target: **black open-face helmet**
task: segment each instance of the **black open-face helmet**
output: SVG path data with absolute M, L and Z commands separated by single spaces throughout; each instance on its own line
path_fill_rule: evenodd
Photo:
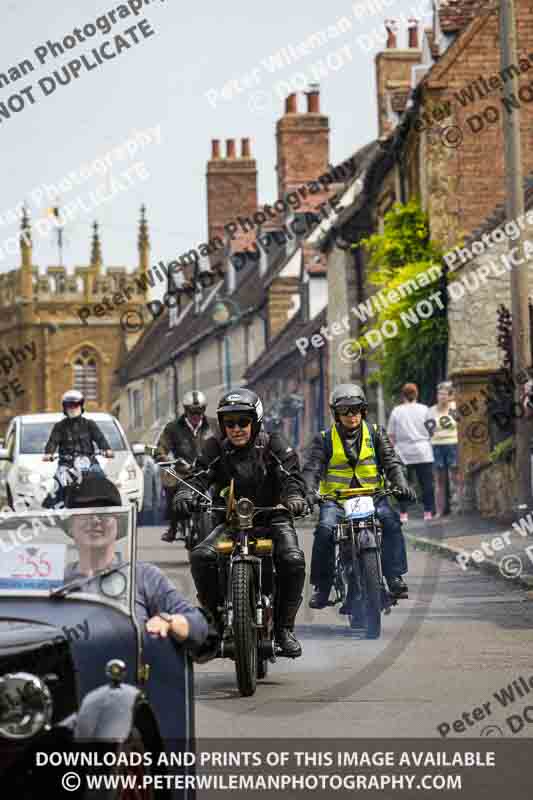
M 219 401 L 217 409 L 217 416 L 220 429 L 222 436 L 226 436 L 223 420 L 225 415 L 231 413 L 241 413 L 251 416 L 252 420 L 252 431 L 251 442 L 255 439 L 261 428 L 264 413 L 262 402 L 256 393 L 246 388 L 237 388 L 229 391 L 223 395 Z
M 365 417 L 368 406 L 365 393 L 357 384 L 341 384 L 332 391 L 330 398 L 330 409 L 336 421 L 339 421 L 339 411 L 343 408 L 356 407 L 360 408 L 363 417 Z

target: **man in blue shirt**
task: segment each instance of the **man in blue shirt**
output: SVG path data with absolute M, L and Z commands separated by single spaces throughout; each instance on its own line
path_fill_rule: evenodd
M 65 576 L 65 582 L 91 580 L 83 585 L 83 592 L 100 592 L 100 574 L 116 563 L 117 573 L 126 576 L 129 569 L 115 550 L 117 541 L 127 535 L 127 530 L 120 530 L 122 521 L 120 515 L 98 514 L 97 507 L 122 506 L 120 494 L 114 485 L 104 477 L 90 476 L 85 479 L 70 505 L 70 509 L 95 508 L 95 514 L 73 515 L 70 519 L 71 534 L 78 547 L 78 560 L 68 567 Z M 144 625 L 148 633 L 165 638 L 169 635 L 194 649 L 200 647 L 206 640 L 208 632 L 208 623 L 202 610 L 191 606 L 159 568 L 153 564 L 137 561 L 135 569 L 136 603 L 136 615 L 139 622 Z M 127 581 L 123 579 L 123 595 L 127 590 Z

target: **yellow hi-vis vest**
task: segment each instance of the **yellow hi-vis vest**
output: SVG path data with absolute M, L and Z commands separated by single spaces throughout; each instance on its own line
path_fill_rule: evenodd
M 344 490 L 349 488 L 355 476 L 362 488 L 378 490 L 383 487 L 383 481 L 378 472 L 376 457 L 368 424 L 363 419 L 362 424 L 362 443 L 358 461 L 355 467 L 349 465 L 342 441 L 335 425 L 331 427 L 332 447 L 332 455 L 328 464 L 326 478 L 320 482 L 319 490 L 321 494 L 332 494 L 337 490 Z

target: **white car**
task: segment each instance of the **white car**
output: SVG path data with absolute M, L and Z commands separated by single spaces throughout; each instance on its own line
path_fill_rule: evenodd
M 18 416 L 11 420 L 5 438 L 4 446 L 0 450 L 0 507 L 11 506 L 18 500 L 32 500 L 36 487 L 45 485 L 56 472 L 58 461 L 44 462 L 42 459 L 45 447 L 54 424 L 65 418 L 62 413 L 44 413 Z M 85 413 L 85 418 L 94 420 L 106 438 L 114 455 L 112 459 L 96 456 L 107 477 L 118 487 L 124 505 L 135 501 L 139 512 L 142 508 L 144 488 L 143 474 L 135 459 L 133 451 L 118 420 L 112 415 L 105 413 Z

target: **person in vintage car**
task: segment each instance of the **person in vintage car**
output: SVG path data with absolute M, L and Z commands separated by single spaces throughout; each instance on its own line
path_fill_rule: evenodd
M 149 633 L 163 637 L 171 634 L 179 641 L 198 647 L 205 641 L 207 634 L 207 621 L 201 610 L 193 607 L 180 595 L 171 582 L 156 565 L 143 562 L 136 562 L 136 608 L 139 621 L 143 621 Z M 69 582 L 97 576 L 108 568 L 116 565 L 119 569 L 114 573 L 117 590 L 121 584 L 120 557 L 115 552 L 115 542 L 127 532 L 119 530 L 120 520 L 113 516 L 95 515 L 73 516 L 70 523 L 73 538 L 78 548 L 78 559 L 67 566 L 65 581 Z M 110 481 L 99 476 L 90 476 L 82 485 L 73 502 L 73 508 L 91 508 L 121 506 L 120 493 Z M 99 582 L 95 577 L 88 583 L 84 583 L 84 592 L 98 591 Z M 126 583 L 124 578 L 123 583 L 125 591 Z

